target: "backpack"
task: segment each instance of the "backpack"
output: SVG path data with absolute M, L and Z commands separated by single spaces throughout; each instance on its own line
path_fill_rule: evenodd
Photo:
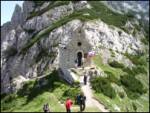
M 80 99 L 81 103 L 85 103 L 86 97 L 85 96 L 81 96 Z

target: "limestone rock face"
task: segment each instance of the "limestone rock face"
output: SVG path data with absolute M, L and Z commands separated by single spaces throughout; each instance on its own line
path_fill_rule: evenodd
M 12 16 L 11 21 L 13 25 L 13 26 L 17 26 L 18 24 L 22 24 L 23 22 L 23 17 L 22 8 L 18 5 L 16 5 L 15 8 L 14 12 Z
M 113 28 L 113 29 L 103 22 L 99 20 L 98 21 L 92 22 L 88 22 L 86 23 L 84 28 L 85 30 L 86 37 L 90 40 L 90 42 L 96 50 L 97 49 L 101 47 L 101 46 L 109 49 L 117 50 L 117 51 L 125 53 L 126 51 L 130 53 L 136 52 L 135 51 L 140 49 L 140 45 L 141 45 L 140 41 L 135 38 L 131 35 L 128 34 L 121 30 L 117 28 Z M 118 33 L 121 32 L 121 34 Z
M 25 54 L 20 54 L 23 47 L 29 44 L 30 40 L 39 33 L 43 32 L 47 27 L 52 26 L 52 24 L 71 14 L 75 11 L 86 8 L 91 8 L 87 1 L 69 2 L 68 4 L 55 7 L 44 12 L 40 15 L 27 19 L 30 15 L 30 13 L 36 11 L 36 10 L 40 11 L 48 6 L 52 2 L 45 2 L 42 6 L 36 7 L 34 1 L 25 1 L 23 4 L 23 9 L 17 5 L 13 14 L 11 21 L 5 24 L 1 27 L 1 93 L 7 93 L 11 91 L 11 89 L 18 89 L 22 82 L 45 74 L 45 72 L 53 67 L 55 68 L 60 67 L 65 71 L 69 68 L 74 67 L 76 58 L 78 52 L 81 52 L 82 56 L 89 51 L 93 50 L 99 53 L 103 46 L 107 49 L 112 49 L 121 52 L 125 53 L 126 51 L 130 53 L 134 53 L 141 49 L 141 45 L 140 41 L 136 38 L 115 27 L 111 27 L 105 23 L 99 20 L 88 21 L 84 22 L 78 19 L 74 19 L 59 27 L 58 27 L 44 35 L 40 37 L 41 39 L 28 49 Z M 81 44 L 81 46 L 78 45 L 79 41 Z M 73 80 L 67 76 L 69 80 Z
M 25 1 L 23 4 L 23 15 L 24 19 L 25 19 L 30 15 L 28 14 L 34 10 L 34 2 L 32 1 Z

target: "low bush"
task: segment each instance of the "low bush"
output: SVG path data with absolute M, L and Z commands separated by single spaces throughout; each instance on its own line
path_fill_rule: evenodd
M 133 102 L 132 101 L 132 106 L 135 112 L 136 110 L 137 112 L 137 107 L 135 103 Z
M 4 101 L 5 103 L 9 103 L 10 102 L 14 99 L 15 99 L 17 95 L 14 93 L 12 94 L 7 94 L 9 95 L 5 96 Z
M 145 66 L 139 65 L 135 66 L 137 67 L 132 67 L 132 69 L 131 69 L 128 67 L 123 68 L 122 70 L 127 73 L 134 76 L 141 73 L 146 74 L 147 74 L 147 72 L 145 68 L 143 67 Z
M 128 58 L 129 58 L 132 63 L 136 65 L 145 65 L 146 63 L 146 59 L 141 57 L 141 55 L 134 55 L 126 53 L 124 55 Z
M 129 90 L 132 92 L 137 92 L 135 93 L 143 94 L 145 91 L 143 84 L 133 76 L 131 75 L 124 75 L 120 77 L 120 78 L 122 85 L 123 85 Z
M 75 87 L 79 87 L 80 86 L 80 82 L 78 81 L 74 81 L 73 86 Z
M 34 82 L 36 81 L 30 81 L 26 82 L 23 86 L 17 93 L 19 96 L 25 96 L 29 94 L 30 94 L 31 91 L 34 85 Z
M 111 67 L 118 68 L 124 68 L 125 66 L 121 63 L 118 62 L 114 60 L 113 61 L 109 61 L 108 63 Z
M 102 93 L 106 96 L 110 97 L 111 98 L 115 98 L 116 94 L 115 90 L 112 88 L 111 84 L 107 78 L 100 77 L 96 77 L 92 79 L 91 82 L 92 88 L 97 92 Z
M 128 97 L 128 98 L 132 99 L 136 99 L 140 97 L 140 94 L 138 92 L 134 92 L 125 87 L 124 88 L 124 89 Z
M 109 81 L 110 82 L 114 83 L 119 84 L 119 81 L 112 72 L 108 71 L 103 71 L 107 74 L 107 78 Z
M 66 89 L 60 99 L 62 100 L 60 101 L 65 101 L 67 97 L 68 99 L 68 97 L 71 98 L 74 102 L 74 104 L 76 100 L 76 96 L 81 93 L 81 90 L 79 88 L 75 88 L 69 87 L 71 88 Z
M 118 95 L 121 97 L 119 98 L 124 98 L 125 96 L 124 92 L 118 92 Z

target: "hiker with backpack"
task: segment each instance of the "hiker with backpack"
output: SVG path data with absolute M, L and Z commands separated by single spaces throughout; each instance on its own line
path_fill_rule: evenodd
M 44 112 L 46 113 L 50 112 L 49 106 L 48 103 L 46 104 L 44 104 L 43 109 Z
M 82 91 L 79 97 L 79 102 L 80 108 L 80 112 L 84 111 L 86 106 L 85 104 L 86 96 L 85 97 Z

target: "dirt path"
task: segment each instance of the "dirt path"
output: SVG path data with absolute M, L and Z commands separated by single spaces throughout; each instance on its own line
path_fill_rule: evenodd
M 81 90 L 82 90 L 86 97 L 86 106 L 89 107 L 94 107 L 95 106 L 100 109 L 101 112 L 110 112 L 106 109 L 105 109 L 104 105 L 100 104 L 98 101 L 93 98 L 92 91 L 90 87 L 90 84 L 88 79 L 87 81 L 87 85 L 84 85 L 83 82 L 83 76 L 81 76 L 80 79 Z

